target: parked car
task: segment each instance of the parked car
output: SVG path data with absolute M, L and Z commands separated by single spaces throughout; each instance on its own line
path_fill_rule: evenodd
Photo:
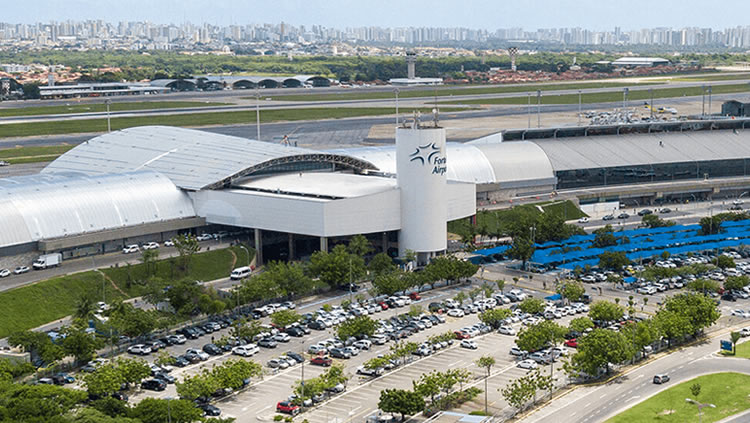
M 516 331 L 513 327 L 505 325 L 502 325 L 498 330 L 499 333 L 501 334 L 512 335 L 516 335 Z
M 282 401 L 278 402 L 276 408 L 277 412 L 282 413 L 291 414 L 289 415 L 296 416 L 300 411 L 300 407 L 296 405 L 290 401 Z
M 156 242 L 149 242 L 145 244 L 144 243 L 143 248 L 145 250 L 157 249 L 159 248 L 159 244 Z
M 314 365 L 320 365 L 318 366 L 328 367 L 332 365 L 332 359 L 328 357 L 322 357 L 318 356 L 320 357 L 314 357 L 314 358 L 310 360 L 310 363 Z
M 582 217 L 578 219 L 578 223 L 587 223 L 589 222 L 589 218 L 584 216 L 585 217 Z
M 257 342 L 258 347 L 269 348 L 276 348 L 277 344 L 273 339 L 269 338 L 263 338 Z
M 128 245 L 123 248 L 122 252 L 125 254 L 135 253 L 140 252 L 140 249 L 138 245 L 134 244 L 130 245 Z
M 159 379 L 151 379 L 141 382 L 141 388 L 143 389 L 157 391 L 164 391 L 167 387 L 167 383 Z
M 469 340 L 462 340 L 460 344 L 460 347 L 470 349 L 476 349 L 478 348 L 477 344 L 473 341 Z
M 195 405 L 203 411 L 203 415 L 206 416 L 216 417 L 221 415 L 221 410 L 217 407 L 213 405 L 206 403 L 203 403 Z
M 210 355 L 219 355 L 223 354 L 223 350 L 219 347 L 212 343 L 210 343 L 203 346 L 203 351 Z
M 254 344 L 249 344 L 245 345 L 236 346 L 232 348 L 232 354 L 239 355 L 245 357 L 249 357 L 259 352 L 259 347 Z
M 356 373 L 360 375 L 367 376 L 376 377 L 382 375 L 383 371 L 383 369 L 381 368 L 371 369 L 364 366 L 359 366 L 357 369 Z
M 529 370 L 536 369 L 538 366 L 536 362 L 530 359 L 520 361 L 517 365 L 517 367 Z
M 149 355 L 152 351 L 151 347 L 148 346 L 144 344 L 135 344 L 137 345 L 130 346 L 127 350 L 128 353 L 136 355 Z
M 15 275 L 26 273 L 30 271 L 30 268 L 27 266 L 19 266 L 15 268 L 14 273 Z
M 10 275 L 11 273 L 11 271 L 7 269 L 0 269 L 0 278 L 6 277 Z

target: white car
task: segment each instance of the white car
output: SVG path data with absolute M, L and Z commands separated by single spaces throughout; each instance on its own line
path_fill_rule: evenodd
M 123 249 L 123 253 L 125 254 L 136 253 L 140 251 L 140 249 L 138 245 L 132 244 L 134 245 L 129 245 L 124 247 Z
M 655 287 L 649 286 L 643 286 L 638 288 L 636 291 L 639 294 L 648 295 L 652 295 L 656 293 L 657 291 Z
M 584 216 L 579 219 L 578 218 L 578 223 L 587 223 L 589 222 L 589 218 Z
M 213 238 L 214 237 L 210 234 L 205 233 L 198 235 L 196 238 L 197 241 L 203 241 L 212 240 Z
M 462 340 L 460 344 L 461 347 L 463 348 L 472 349 L 476 349 L 478 348 L 477 344 L 473 341 L 467 340 Z
M 1 269 L 0 272 L 0 277 L 6 277 L 10 275 L 11 274 L 10 270 L 6 269 Z
M 144 243 L 143 248 L 145 250 L 157 249 L 159 248 L 159 244 L 156 242 L 149 242 L 145 244 Z
M 166 241 L 165 240 L 164 245 L 166 247 L 172 247 L 174 246 L 174 242 L 171 239 Z
M 539 366 L 537 364 L 534 360 L 528 359 L 522 361 L 517 364 L 517 367 L 530 370 L 535 369 Z
M 742 337 L 745 337 L 750 336 L 750 327 L 748 327 L 741 329 L 739 332 Z
M 283 342 L 285 343 L 290 341 L 292 339 L 291 338 L 288 334 L 284 333 L 279 333 L 275 335 L 274 335 L 272 339 L 277 342 Z
M 527 353 L 519 348 L 517 347 L 512 347 L 510 351 L 510 354 L 514 356 L 521 357 L 526 355 Z
M 152 351 L 150 347 L 143 344 L 137 344 L 128 348 L 127 351 L 128 353 L 136 355 L 147 355 L 151 353 Z
M 501 334 L 510 335 L 512 336 L 517 334 L 516 330 L 510 326 L 504 325 L 497 330 Z
M 289 367 L 289 363 L 285 360 L 275 358 L 268 361 L 267 365 L 271 368 L 287 369 Z
M 371 348 L 372 342 L 368 340 L 359 340 L 354 343 L 353 346 L 361 350 L 368 350 Z
M 750 318 L 750 312 L 741 310 L 739 309 L 735 309 L 731 311 L 731 315 L 733 316 L 737 316 L 743 318 Z
M 191 349 L 186 350 L 186 354 L 190 354 L 197 355 L 200 359 L 202 361 L 206 361 L 210 357 L 209 354 L 201 350 L 191 348 Z
M 243 345 L 232 348 L 232 354 L 239 355 L 245 357 L 249 357 L 259 352 L 259 347 L 254 344 L 246 344 L 248 345 Z
M 465 315 L 464 311 L 458 308 L 452 308 L 454 309 L 450 309 L 447 314 L 452 317 L 464 317 Z
M 29 272 L 29 270 L 30 270 L 28 266 L 18 266 L 20 267 L 16 267 L 14 271 L 14 274 L 21 274 Z

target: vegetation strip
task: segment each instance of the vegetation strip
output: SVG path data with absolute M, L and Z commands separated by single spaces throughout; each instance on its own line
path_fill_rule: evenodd
M 102 103 L 86 102 L 82 103 L 59 106 L 23 107 L 15 108 L 0 108 L 0 117 L 27 116 L 68 114 L 87 113 L 106 112 L 106 105 Z M 230 103 L 190 101 L 145 101 L 141 102 L 115 102 L 110 104 L 110 112 L 144 110 L 173 109 L 186 108 L 211 107 L 231 105 Z

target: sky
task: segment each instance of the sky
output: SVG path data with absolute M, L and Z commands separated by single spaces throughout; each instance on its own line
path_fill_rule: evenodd
M 303 24 L 307 26 L 314 24 L 337 28 L 364 26 L 395 27 L 421 26 L 440 27 L 462 27 L 493 30 L 499 28 L 522 27 L 526 29 L 570 27 L 578 27 L 595 30 L 610 30 L 619 25 L 623 30 L 658 27 L 708 27 L 716 29 L 750 25 L 750 0 L 736 0 L 711 2 L 704 0 L 517 0 L 421 0 L 417 1 L 391 0 L 245 0 L 35 0 L 31 2 L 3 0 L 13 5 L 3 7 L 0 21 L 11 23 L 29 23 L 71 20 L 99 19 L 110 22 L 127 21 L 148 21 L 158 23 L 206 22 L 219 25 L 286 22 L 295 25 Z

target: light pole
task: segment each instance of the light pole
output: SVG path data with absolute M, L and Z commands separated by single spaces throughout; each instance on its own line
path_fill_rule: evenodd
M 106 132 L 111 132 L 110 110 L 111 99 L 106 99 L 105 101 L 107 116 L 107 123 L 108 131 Z
M 250 255 L 248 249 L 244 246 L 240 244 L 239 247 L 240 248 L 244 250 L 247 254 L 247 265 L 249 268 L 250 264 Z
M 537 102 L 538 122 L 538 128 L 542 127 L 541 126 L 541 94 L 542 94 L 541 90 L 537 90 Z
M 695 404 L 698 408 L 699 414 L 699 423 L 702 423 L 702 409 L 706 407 L 715 408 L 717 407 L 713 404 L 709 403 L 701 403 L 692 399 L 686 397 L 685 401 L 689 403 Z
M 708 113 L 710 117 L 711 115 L 712 95 L 712 86 L 709 86 L 708 89 Z
M 578 92 L 578 126 L 581 126 L 582 105 L 582 92 L 580 89 Z
M 255 93 L 256 101 L 256 137 L 259 142 L 260 140 L 260 106 L 259 108 L 260 102 L 260 97 L 259 86 L 256 85 L 256 95 Z
M 626 107 L 627 97 L 629 90 L 627 87 L 623 89 L 623 114 L 625 111 Z
M 701 86 L 702 90 L 702 112 L 701 116 L 704 117 L 705 115 L 705 96 L 706 86 L 704 85 Z
M 526 127 L 530 128 L 531 124 L 531 93 L 527 93 L 528 99 L 527 118 L 528 116 L 528 126 Z
M 651 99 L 651 108 L 650 106 L 651 112 L 651 119 L 655 118 L 654 117 L 654 100 L 653 89 L 649 87 L 649 91 Z
M 398 104 L 400 90 L 397 88 L 394 89 L 395 99 L 395 105 L 396 123 L 397 128 L 399 124 L 399 102 Z

